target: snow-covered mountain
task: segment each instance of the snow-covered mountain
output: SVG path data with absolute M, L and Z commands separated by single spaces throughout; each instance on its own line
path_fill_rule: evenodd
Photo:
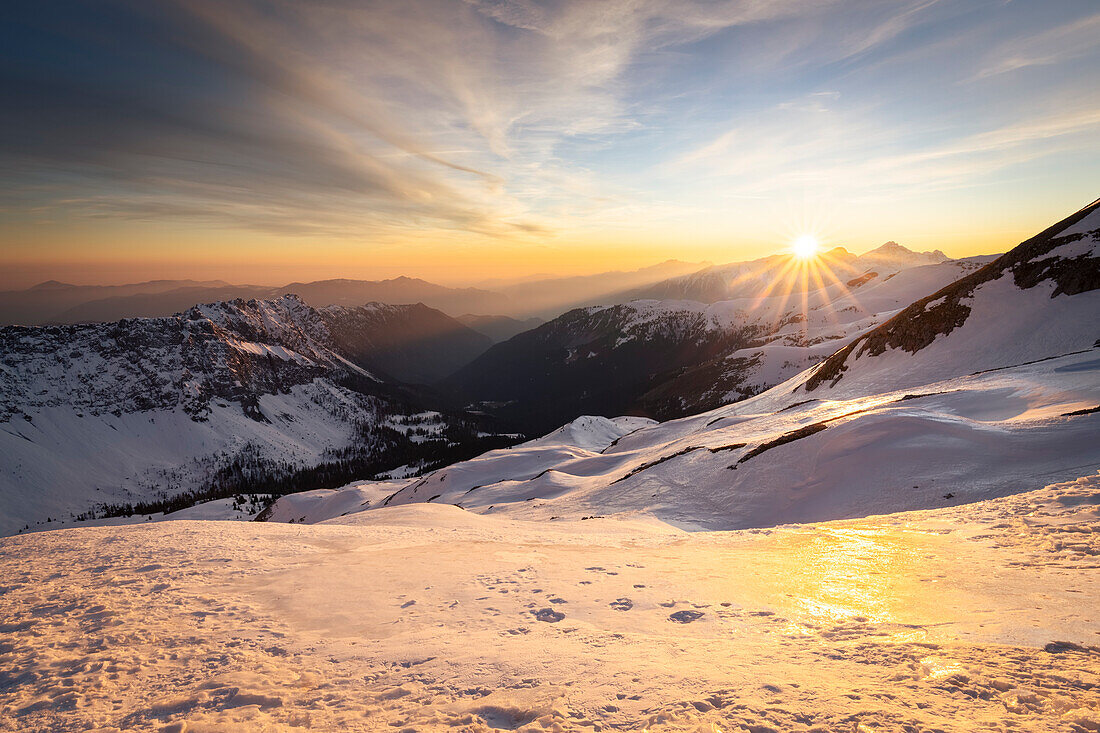
M 789 254 L 775 255 L 750 261 L 714 266 L 689 274 L 665 280 L 652 285 L 627 292 L 620 297 L 618 303 L 634 299 L 690 300 L 708 303 L 777 293 L 813 290 L 836 281 L 845 282 L 858 278 L 883 278 L 907 268 L 936 264 L 947 261 L 948 257 L 942 251 L 914 252 L 892 241 L 858 256 L 839 246 L 818 256 L 820 275 L 807 277 L 797 258 Z
M 998 368 L 1095 347 L 1100 341 L 1100 199 L 962 279 L 912 303 L 887 322 L 851 342 L 808 375 L 802 388 L 807 395 L 823 398 L 924 383 L 968 372 Z
M 426 502 L 454 504 L 475 512 L 543 520 L 641 512 L 685 528 L 727 529 L 836 519 L 941 506 L 1012 494 L 1028 486 L 1076 477 L 1100 467 L 1100 258 L 1100 205 L 1099 201 L 989 263 L 964 262 L 968 275 L 943 288 L 936 283 L 954 280 L 935 274 L 952 263 L 908 269 L 878 286 L 861 284 L 862 303 L 881 313 L 898 313 L 873 328 L 873 318 L 860 319 L 841 299 L 820 302 L 800 328 L 833 319 L 855 339 L 821 363 L 752 398 L 659 425 L 587 416 L 544 438 L 453 465 L 375 494 L 362 508 Z M 666 322 L 663 304 L 648 302 L 632 305 L 631 331 L 653 342 L 675 325 L 695 339 L 710 323 L 744 323 L 744 315 L 728 303 L 680 305 L 680 318 Z M 297 515 L 324 520 L 324 511 L 300 512 L 296 502 L 313 501 L 307 495 L 281 499 L 271 516 Z M 780 335 L 770 348 L 784 354 L 796 332 Z M 916 301 L 898 310 L 902 294 Z M 595 358 L 574 350 L 574 358 Z
M 633 411 L 663 419 L 684 416 L 759 393 L 829 356 L 839 344 L 879 325 L 918 297 L 967 275 L 994 258 L 978 257 L 907 268 L 881 276 L 872 271 L 854 279 L 822 279 L 819 287 L 796 293 L 781 290 L 711 303 L 677 300 L 646 300 L 574 310 L 542 326 L 498 344 L 444 383 L 471 402 L 491 403 L 485 408 L 530 432 L 540 433 L 579 414 L 613 415 Z
M 9 533 L 28 523 L 85 512 L 96 505 L 124 505 L 183 496 L 215 498 L 267 478 L 273 490 L 280 480 L 340 485 L 340 476 L 364 475 L 423 460 L 441 461 L 460 443 L 485 447 L 468 421 L 428 410 L 422 395 L 386 373 L 436 350 L 452 349 L 446 358 L 459 358 L 463 347 L 482 347 L 488 339 L 423 306 L 310 307 L 293 295 L 277 299 L 223 302 L 196 306 L 176 316 L 101 324 L 0 328 L 0 532 Z M 423 326 L 445 326 L 454 325 L 436 333 Z

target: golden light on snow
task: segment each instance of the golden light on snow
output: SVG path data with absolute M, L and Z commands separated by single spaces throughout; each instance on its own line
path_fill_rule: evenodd
M 810 259 L 816 256 L 819 250 L 819 243 L 817 237 L 811 234 L 803 234 L 796 238 L 792 243 L 792 251 L 795 257 L 805 260 Z

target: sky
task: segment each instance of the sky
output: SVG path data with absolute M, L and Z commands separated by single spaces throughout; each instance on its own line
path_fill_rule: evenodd
M 331 277 L 378 278 L 406 274 L 449 284 L 536 273 L 576 274 L 642 267 L 663 260 L 730 262 L 772 254 L 806 233 L 859 253 L 888 241 L 958 256 L 1004 251 L 1100 196 L 1100 7 L 1095 0 L 739 0 L 602 0 L 585 2 L 518 0 L 111 1 L 16 0 L 0 29 L 0 288 L 25 287 L 48 278 L 89 285 L 166 278 L 215 279 L 262 284 Z

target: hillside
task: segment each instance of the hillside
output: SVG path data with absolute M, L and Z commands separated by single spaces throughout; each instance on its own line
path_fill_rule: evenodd
M 971 371 L 994 369 L 1065 353 L 1090 349 L 1100 341 L 1100 201 L 1095 202 L 1030 239 L 970 275 L 909 305 L 886 323 L 856 339 L 828 359 L 805 380 L 804 390 L 817 396 L 850 394 L 884 385 L 899 387 Z
M 420 303 L 409 305 L 388 305 L 380 303 L 369 303 L 360 307 L 327 306 L 318 310 L 332 335 L 334 345 L 340 353 L 356 363 L 368 364 L 402 382 L 417 384 L 427 384 L 442 379 L 473 360 L 492 345 L 491 339 L 441 312 Z
M 337 486 L 357 475 L 370 475 L 406 464 L 444 461 L 498 441 L 478 438 L 479 427 L 467 417 L 432 412 L 429 396 L 401 384 L 384 371 L 454 344 L 453 329 L 436 335 L 422 328 L 401 351 L 398 334 L 408 331 L 408 324 L 427 315 L 428 324 L 453 323 L 467 348 L 481 348 L 488 340 L 424 306 L 313 309 L 292 295 L 275 300 L 234 301 L 196 306 L 176 316 L 105 324 L 0 328 L 0 532 L 11 533 L 27 523 L 63 519 L 108 505 L 120 512 L 132 504 L 171 500 L 176 507 L 201 498 L 216 498 L 244 490 L 277 492 L 311 484 Z
M 494 343 L 505 341 L 523 332 L 535 328 L 544 323 L 542 319 L 533 317 L 522 320 L 496 315 L 485 315 L 465 314 L 456 318 L 461 323 L 471 329 L 488 337 Z
M 831 281 L 804 294 L 777 293 L 709 303 L 692 301 L 636 301 L 621 305 L 579 309 L 495 346 L 443 383 L 445 387 L 529 433 L 541 433 L 579 414 L 613 415 L 632 412 L 666 420 L 698 412 L 759 393 L 829 356 L 838 344 L 880 324 L 918 297 L 957 279 L 985 264 L 991 258 L 971 258 L 909 268 L 887 275 L 846 282 Z

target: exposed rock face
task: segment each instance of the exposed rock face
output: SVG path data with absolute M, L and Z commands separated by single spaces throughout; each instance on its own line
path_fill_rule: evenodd
M 366 394 L 382 393 L 386 383 L 432 381 L 476 357 L 490 345 L 488 338 L 421 304 L 402 306 L 371 304 L 354 308 L 335 306 L 315 310 L 292 294 L 272 300 L 241 300 L 199 305 L 169 318 L 127 319 L 112 323 L 34 327 L 7 327 L 0 330 L 0 422 L 44 407 L 65 405 L 96 415 L 182 408 L 194 419 L 203 419 L 214 398 L 238 403 L 254 419 L 265 419 L 255 406 L 259 395 L 283 393 L 322 376 Z
M 367 374 L 342 360 L 328 345 L 328 333 L 316 312 L 292 296 L 273 301 L 243 301 L 197 306 L 171 318 L 129 319 L 112 323 L 39 327 L 9 327 L 0 329 L 3 377 L 0 383 L 0 421 L 45 407 L 68 406 L 93 415 L 182 408 L 194 419 L 203 419 L 213 398 L 238 402 L 258 420 L 263 415 L 252 411 L 258 394 L 278 393 L 326 374 Z

